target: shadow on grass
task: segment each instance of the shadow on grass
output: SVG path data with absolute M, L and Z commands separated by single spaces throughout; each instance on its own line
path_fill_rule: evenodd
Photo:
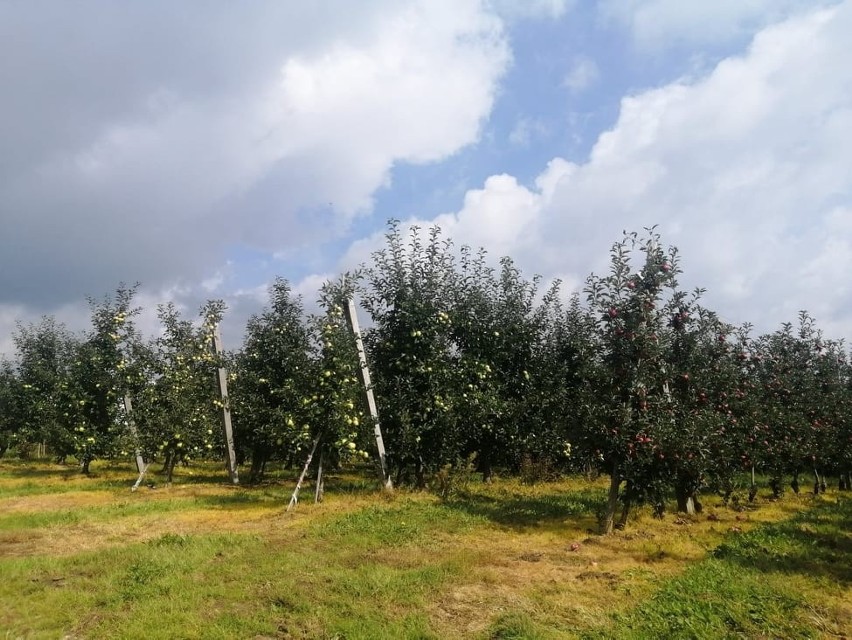
M 566 519 L 581 516 L 594 516 L 603 505 L 604 495 L 602 491 L 592 490 L 553 493 L 533 496 L 518 494 L 496 497 L 479 494 L 469 494 L 448 500 L 445 506 L 476 516 L 482 517 L 506 527 L 522 529 L 533 527 L 546 527 L 560 524 Z
M 190 476 L 188 473 L 174 473 L 172 484 L 179 485 L 209 485 L 214 486 L 219 485 L 240 487 L 242 488 L 252 486 L 245 484 L 233 485 L 230 481 L 227 472 L 223 470 L 221 473 L 211 472 L 206 472 L 200 473 L 194 470 Z M 153 480 L 165 483 L 166 479 L 166 474 L 158 469 L 156 472 L 148 474 Z
M 52 465 L 48 469 L 43 466 L 35 467 L 15 465 L 13 468 L 5 465 L 2 471 L 4 475 L 17 479 L 33 479 L 58 478 L 67 479 L 73 477 L 85 478 L 86 476 L 81 473 L 79 465 L 71 464 L 67 465 Z M 97 474 L 92 474 L 87 477 L 97 478 Z
M 0 476 L 16 480 L 29 480 L 41 482 L 52 480 L 64 483 L 71 480 L 79 480 L 80 486 L 74 488 L 83 490 L 92 486 L 96 488 L 104 488 L 119 487 L 133 483 L 138 475 L 134 464 L 107 462 L 97 460 L 93 462 L 90 473 L 86 474 L 82 473 L 80 465 L 73 461 L 62 463 L 44 460 L 17 460 L 13 461 L 1 460 L 0 465 Z M 148 475 L 155 475 L 152 470 Z
M 287 504 L 296 484 L 296 478 L 274 478 L 270 477 L 260 482 L 235 485 L 224 483 L 231 492 L 221 495 L 202 496 L 198 498 L 199 502 L 215 507 L 228 508 L 243 506 L 247 507 L 265 504 Z M 326 479 L 324 489 L 325 495 L 366 496 L 379 494 L 381 490 L 377 482 L 371 479 L 360 479 L 356 477 L 328 475 Z M 181 484 L 216 484 L 216 478 L 195 475 L 186 483 L 181 478 Z M 314 484 L 309 480 L 302 486 L 301 499 L 313 501 Z M 221 477 L 217 483 L 223 484 Z
M 13 467 L 3 466 L 0 470 L 0 497 L 6 498 L 72 492 L 108 491 L 130 486 L 133 482 L 124 480 L 111 472 L 107 475 L 98 472 L 87 475 L 82 474 L 77 465 L 69 465 L 65 467 L 58 466 L 44 467 Z
M 824 577 L 847 586 L 852 584 L 852 535 L 852 499 L 837 503 L 820 505 L 790 520 L 762 527 L 739 538 L 727 541 L 715 550 L 714 557 L 764 572 L 775 572 Z
M 241 489 L 229 494 L 221 495 L 211 495 L 199 496 L 195 499 L 197 503 L 210 507 L 231 510 L 243 508 L 247 509 L 263 505 L 282 505 L 284 496 L 280 493 L 274 493 L 270 491 L 263 491 L 255 488 L 247 490 Z

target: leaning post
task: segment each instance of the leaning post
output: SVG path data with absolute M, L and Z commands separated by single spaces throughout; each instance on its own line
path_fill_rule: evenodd
M 123 398 L 125 413 L 127 420 L 127 424 L 135 445 L 135 460 L 139 476 L 130 491 L 136 491 L 140 485 L 148 469 L 150 462 L 146 462 L 139 445 L 138 436 L 138 431 L 135 423 L 132 417 L 132 401 L 130 395 L 126 393 Z
M 227 380 L 227 369 L 219 365 L 216 370 L 216 378 L 221 407 L 221 420 L 226 447 L 226 463 L 230 479 L 233 485 L 239 484 L 238 472 L 237 468 L 232 425 L 231 416 L 228 399 Z M 220 330 L 218 324 L 213 328 L 212 345 L 214 354 L 218 357 L 223 351 Z
M 387 466 L 386 455 L 376 402 L 374 396 L 366 354 L 357 317 L 357 312 L 354 299 L 350 297 L 345 308 L 346 318 L 355 340 L 359 361 L 359 374 L 368 407 L 374 427 L 374 431 L 378 452 L 382 479 L 385 489 L 392 490 L 393 486 Z

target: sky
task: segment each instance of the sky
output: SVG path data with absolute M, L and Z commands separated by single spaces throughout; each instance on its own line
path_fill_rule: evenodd
M 227 346 L 238 348 L 247 316 L 262 309 L 270 280 L 283 275 L 311 307 L 323 281 L 356 266 L 382 245 L 387 219 L 440 228 L 457 245 L 484 246 L 494 258 L 510 255 L 527 276 L 562 279 L 566 293 L 581 289 L 588 274 L 606 271 L 609 248 L 624 232 L 656 225 L 664 243 L 680 248 L 683 288 L 706 287 L 705 304 L 733 323 L 752 322 L 758 332 L 774 330 L 806 308 L 830 338 L 852 337 L 852 0 L 341 0 L 229 2 L 0 0 L 0 353 L 12 354 L 14 326 L 52 314 L 75 330 L 87 326 L 87 296 L 101 298 L 122 283 L 140 282 L 141 327 L 154 332 L 156 304 L 172 300 L 193 316 L 205 298 L 224 298 L 230 309 L 222 328 Z

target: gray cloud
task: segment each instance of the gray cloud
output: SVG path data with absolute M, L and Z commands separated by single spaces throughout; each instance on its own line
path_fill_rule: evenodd
M 299 246 L 370 211 L 374 191 L 386 182 L 394 161 L 433 162 L 476 140 L 510 56 L 500 23 L 477 2 L 366 1 L 260 2 L 240 6 L 223 1 L 194 5 L 157 1 L 130 4 L 90 0 L 77 3 L 3 3 L 0 7 L 0 82 L 5 88 L 0 107 L 0 194 L 0 222 L 0 303 L 47 311 L 88 294 L 110 291 L 119 280 L 144 282 L 152 290 L 207 277 L 225 262 L 227 247 L 243 244 L 274 252 Z

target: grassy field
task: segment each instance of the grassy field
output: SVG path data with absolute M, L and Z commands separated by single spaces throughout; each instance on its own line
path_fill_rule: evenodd
M 174 484 L 128 491 L 135 476 L 131 467 L 94 463 L 92 477 L 82 477 L 75 468 L 0 460 L 0 628 L 7 638 L 840 638 L 852 631 L 852 497 L 830 492 L 818 498 L 790 493 L 778 502 L 763 499 L 739 511 L 724 507 L 713 497 L 706 498 L 704 515 L 689 518 L 670 515 L 661 522 L 640 511 L 626 530 L 605 538 L 594 534 L 605 485 L 580 479 L 528 486 L 502 479 L 488 486 L 473 482 L 466 493 L 444 501 L 429 493 L 378 493 L 374 482 L 355 475 L 331 477 L 323 504 L 313 505 L 309 486 L 295 512 L 284 512 L 293 484 L 288 476 L 257 487 L 227 486 L 224 471 L 210 467 L 182 469 Z

